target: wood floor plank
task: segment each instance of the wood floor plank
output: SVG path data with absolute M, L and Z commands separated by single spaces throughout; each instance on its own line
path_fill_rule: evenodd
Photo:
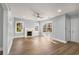
M 79 43 L 70 42 L 66 43 L 62 43 L 57 41 L 55 41 L 49 38 L 45 37 L 40 37 L 42 38 L 36 37 L 32 38 L 15 38 L 12 45 L 10 52 L 10 55 L 68 55 L 72 54 L 70 55 L 74 54 L 72 55 L 79 54 Z

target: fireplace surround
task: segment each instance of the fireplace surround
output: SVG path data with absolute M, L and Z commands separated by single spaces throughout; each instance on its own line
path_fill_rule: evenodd
M 32 36 L 32 31 L 27 31 L 27 36 Z
M 32 28 L 25 28 L 25 33 L 24 31 L 25 37 L 33 37 L 34 36 L 33 33 L 34 29 Z

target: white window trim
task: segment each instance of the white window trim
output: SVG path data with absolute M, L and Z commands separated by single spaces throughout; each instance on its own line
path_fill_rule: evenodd
M 21 21 L 16 21 L 15 24 L 15 33 L 23 33 L 24 25 L 25 24 Z M 22 31 L 21 32 L 17 32 L 16 29 L 16 24 L 18 23 L 22 23 Z

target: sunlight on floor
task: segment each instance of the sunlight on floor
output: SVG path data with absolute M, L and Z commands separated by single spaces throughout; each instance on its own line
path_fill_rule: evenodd
M 33 44 L 32 44 L 35 48 L 39 47 L 37 48 L 42 49 L 44 45 L 44 49 L 49 49 L 51 43 L 52 45 L 52 43 L 57 44 L 57 42 L 56 42 L 51 39 L 49 38 L 51 37 L 36 37 L 32 40 Z

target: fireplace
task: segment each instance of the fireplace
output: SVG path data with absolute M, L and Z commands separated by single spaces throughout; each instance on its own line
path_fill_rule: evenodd
M 27 37 L 33 37 L 33 33 L 34 29 L 32 28 L 25 28 L 24 36 Z
M 27 31 L 27 36 L 32 36 L 32 31 Z

